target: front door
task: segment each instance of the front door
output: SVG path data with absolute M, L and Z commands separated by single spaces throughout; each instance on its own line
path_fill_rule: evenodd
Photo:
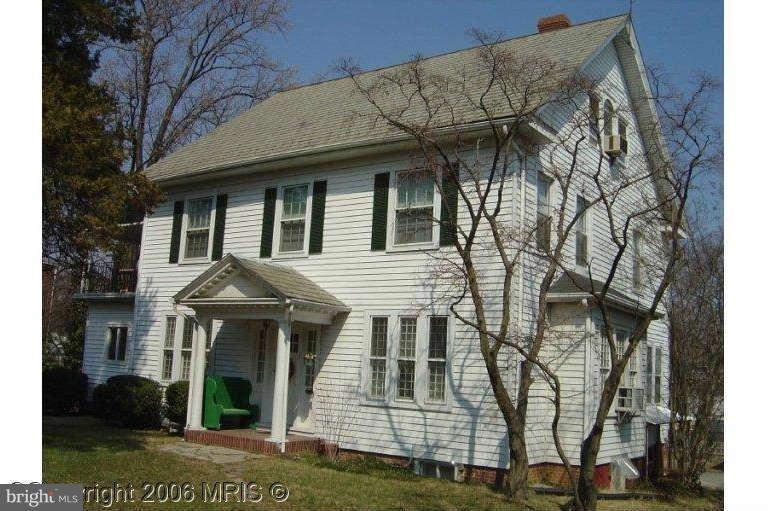
M 314 428 L 312 412 L 312 400 L 314 379 L 316 370 L 316 355 L 319 342 L 319 327 L 307 325 L 301 325 L 293 323 L 290 345 L 289 385 L 288 400 L 288 414 L 287 421 L 290 430 L 307 433 L 314 433 Z

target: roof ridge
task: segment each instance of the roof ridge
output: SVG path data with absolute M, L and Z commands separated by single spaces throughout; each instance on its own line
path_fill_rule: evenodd
M 324 84 L 349 78 L 347 75 L 309 83 L 306 83 L 280 91 L 266 99 L 266 101 L 279 95 L 308 87 Z M 568 30 L 590 24 L 597 23 L 623 17 L 629 18 L 629 13 L 624 13 L 616 15 L 609 16 L 597 19 L 585 21 L 555 30 L 550 31 L 548 33 L 568 31 Z M 425 61 L 454 54 L 477 49 L 483 46 L 482 43 L 470 46 L 435 54 L 423 58 Z M 415 57 L 410 59 L 389 65 L 363 71 L 359 75 L 364 75 L 377 72 L 407 64 L 416 60 Z M 535 32 L 506 38 L 493 43 L 491 45 L 498 45 L 530 37 L 542 35 L 542 32 Z

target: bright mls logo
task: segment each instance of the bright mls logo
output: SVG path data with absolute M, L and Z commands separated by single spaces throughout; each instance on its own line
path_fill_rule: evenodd
M 73 511 L 83 509 L 83 486 L 74 484 L 1 484 L 0 489 L 0 511 L 8 510 L 35 509 Z

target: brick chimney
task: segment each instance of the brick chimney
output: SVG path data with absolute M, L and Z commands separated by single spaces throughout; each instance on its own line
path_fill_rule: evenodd
M 571 23 L 567 15 L 561 13 L 539 19 L 537 24 L 538 32 L 541 33 L 564 28 L 571 26 Z

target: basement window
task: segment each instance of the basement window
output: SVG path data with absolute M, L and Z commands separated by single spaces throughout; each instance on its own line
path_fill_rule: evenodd
M 459 472 L 461 471 L 462 467 L 461 465 L 454 465 L 450 463 L 440 462 L 434 460 L 418 459 L 414 461 L 414 473 L 421 476 L 430 477 L 452 481 L 457 481 L 461 479 Z

